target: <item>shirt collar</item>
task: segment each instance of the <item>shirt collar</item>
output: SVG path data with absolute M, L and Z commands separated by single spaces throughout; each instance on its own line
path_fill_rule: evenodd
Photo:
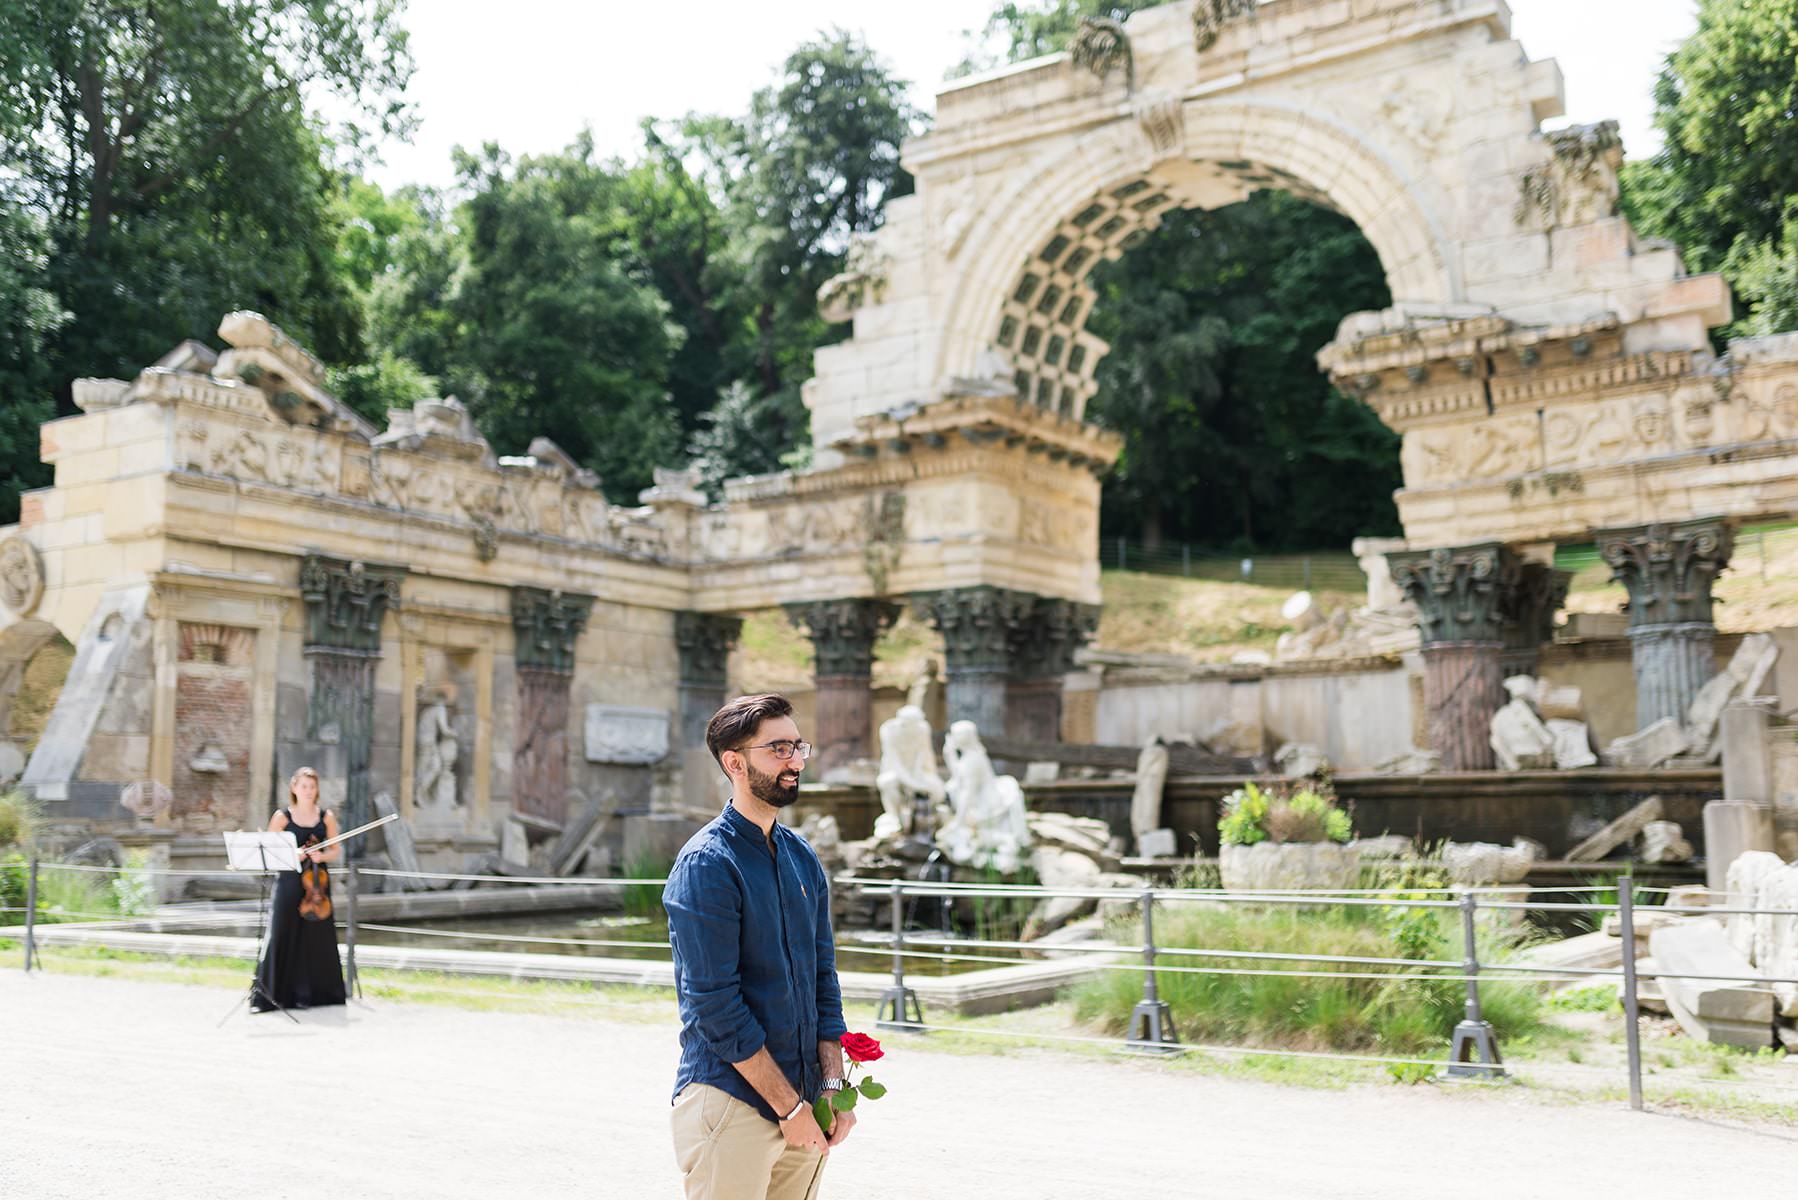
M 760 827 L 737 809 L 733 803 L 727 800 L 724 809 L 723 818 L 727 826 L 738 834 L 766 841 Z M 778 820 L 774 823 L 772 836 L 780 837 L 783 827 Z

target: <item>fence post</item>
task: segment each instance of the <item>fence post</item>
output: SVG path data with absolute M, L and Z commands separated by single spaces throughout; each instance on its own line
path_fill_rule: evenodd
M 1125 537 L 1119 536 L 1117 540 L 1117 565 L 1119 570 L 1125 570 L 1127 565 L 1127 545 Z
M 1189 544 L 1182 543 L 1182 572 L 1184 577 L 1190 577 L 1191 557 Z
M 1639 1010 L 1633 911 L 1633 875 L 1625 874 L 1618 878 L 1619 922 L 1622 943 L 1623 1001 L 1631 1109 L 1638 1111 L 1643 1109 L 1639 1031 Z
M 24 934 L 25 970 L 28 974 L 35 966 L 42 968 L 38 957 L 35 940 L 35 924 L 39 862 L 34 852 L 29 859 Z
M 1757 537 L 1759 556 L 1760 579 L 1763 584 L 1767 582 L 1767 556 L 1765 542 L 1765 530 L 1760 530 Z
M 359 868 L 353 864 L 348 867 L 346 882 L 347 915 L 346 928 L 346 994 L 352 997 L 361 998 L 361 991 L 356 956 L 357 914 L 357 899 L 359 888 Z
M 1310 591 L 1312 587 L 1312 560 L 1310 556 L 1306 556 L 1303 560 L 1303 590 Z
M 1139 895 L 1142 914 L 1144 970 L 1143 998 L 1136 1004 L 1131 1015 L 1127 1047 L 1135 1050 L 1158 1053 L 1173 1053 L 1179 1042 L 1169 1006 L 1159 998 L 1155 971 L 1155 947 L 1152 918 L 1154 889 L 1146 886 Z
M 1463 966 L 1467 990 L 1464 1018 L 1454 1029 L 1449 1063 L 1445 1071 L 1446 1077 L 1456 1079 L 1500 1079 L 1506 1076 L 1492 1026 L 1482 1017 L 1479 999 L 1475 920 L 1476 902 L 1474 891 L 1464 890 L 1460 899 L 1464 948 Z
M 920 1003 L 915 991 L 905 984 L 903 957 L 903 881 L 894 880 L 892 886 L 893 983 L 883 992 L 877 1011 L 876 1028 L 889 1030 L 920 1031 L 924 1022 Z

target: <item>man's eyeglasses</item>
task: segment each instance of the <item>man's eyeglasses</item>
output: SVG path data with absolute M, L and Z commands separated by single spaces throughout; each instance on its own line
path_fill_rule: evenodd
M 761 748 L 769 749 L 777 760 L 788 761 L 796 755 L 802 759 L 809 759 L 813 751 L 813 747 L 809 742 L 781 739 L 758 745 L 742 747 L 744 751 Z

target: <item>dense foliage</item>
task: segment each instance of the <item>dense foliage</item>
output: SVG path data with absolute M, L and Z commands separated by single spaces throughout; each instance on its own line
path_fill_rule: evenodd
M 1693 269 L 1722 271 L 1747 309 L 1732 333 L 1761 334 L 1798 328 L 1798 0 L 1700 0 L 1697 31 L 1669 56 L 1655 87 L 1656 122 L 1665 139 L 1662 151 L 1651 159 L 1625 166 L 1625 205 L 1641 233 L 1675 240 Z

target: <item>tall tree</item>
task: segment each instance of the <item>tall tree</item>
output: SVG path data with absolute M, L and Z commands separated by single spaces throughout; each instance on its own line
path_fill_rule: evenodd
M 967 32 L 968 52 L 952 74 L 963 75 L 1009 62 L 1017 62 L 1068 49 L 1084 18 L 1098 18 L 1122 23 L 1134 12 L 1161 6 L 1169 0 L 1038 0 L 1037 4 L 1008 0 L 995 6 L 981 30 Z
M 719 304 L 746 326 L 727 357 L 728 376 L 748 386 L 749 394 L 727 393 L 705 423 L 709 430 L 743 428 L 748 413 L 758 437 L 738 443 L 714 437 L 701 452 L 709 470 L 732 474 L 773 469 L 804 440 L 809 419 L 799 398 L 799 385 L 811 374 L 814 349 L 846 336 L 846 329 L 829 327 L 817 313 L 818 286 L 840 270 L 852 238 L 879 227 L 886 201 L 911 191 L 911 179 L 899 164 L 899 146 L 919 118 L 906 99 L 906 87 L 861 39 L 837 29 L 801 46 L 785 61 L 776 84 L 756 92 L 744 117 L 690 116 L 683 123 L 680 156 L 699 164 L 721 207 L 732 263 L 720 272 Z
M 1094 273 L 1100 295 L 1090 326 L 1113 347 L 1099 368 L 1091 418 L 1123 431 L 1127 441 L 1118 465 L 1106 482 L 1102 515 L 1108 531 L 1158 542 L 1164 537 L 1250 548 L 1306 548 L 1397 528 L 1390 492 L 1399 485 L 1396 438 L 1365 407 L 1336 392 L 1318 372 L 1313 357 L 1348 311 L 1382 307 L 1390 301 L 1379 260 L 1352 221 L 1281 192 L 1260 192 L 1246 202 L 1211 211 L 1179 211 L 1127 256 Z
M 45 346 L 51 388 L 65 407 L 73 377 L 129 373 L 185 337 L 211 338 L 224 310 L 254 306 L 289 327 L 332 362 L 361 356 L 359 307 L 337 273 L 334 155 L 369 136 L 402 131 L 408 117 L 401 98 L 411 67 L 395 0 L 39 0 L 0 5 L 0 170 L 8 203 L 47 235 L 41 285 L 67 314 Z M 305 104 L 331 94 L 348 119 L 328 133 Z
M 1643 233 L 1675 240 L 1694 269 L 1723 271 L 1753 310 L 1737 331 L 1754 333 L 1796 327 L 1798 312 L 1791 299 L 1791 278 L 1798 270 L 1793 251 L 1798 241 L 1790 199 L 1798 188 L 1798 0 L 1700 0 L 1697 31 L 1670 55 L 1655 87 L 1656 121 L 1665 138 L 1662 150 L 1650 160 L 1625 165 L 1625 208 Z
M 680 342 L 680 329 L 668 320 L 666 305 L 647 281 L 632 277 L 614 221 L 618 175 L 594 158 L 592 139 L 585 134 L 565 153 L 512 161 L 491 145 L 482 156 L 462 155 L 462 186 L 471 194 L 457 215 L 466 238 L 467 266 L 449 305 L 460 333 L 443 371 L 445 384 L 461 391 L 486 434 L 504 451 L 521 452 L 533 436 L 545 434 L 599 474 L 613 500 L 632 503 L 656 466 L 676 460 L 679 426 L 666 392 L 667 363 Z
M 46 341 L 67 318 L 52 294 L 40 285 L 46 261 L 47 238 L 41 226 L 24 213 L 10 209 L 0 202 L 0 525 L 17 521 L 20 491 L 47 482 L 39 460 L 39 426 L 53 415 L 52 389 L 54 381 L 44 350 Z

